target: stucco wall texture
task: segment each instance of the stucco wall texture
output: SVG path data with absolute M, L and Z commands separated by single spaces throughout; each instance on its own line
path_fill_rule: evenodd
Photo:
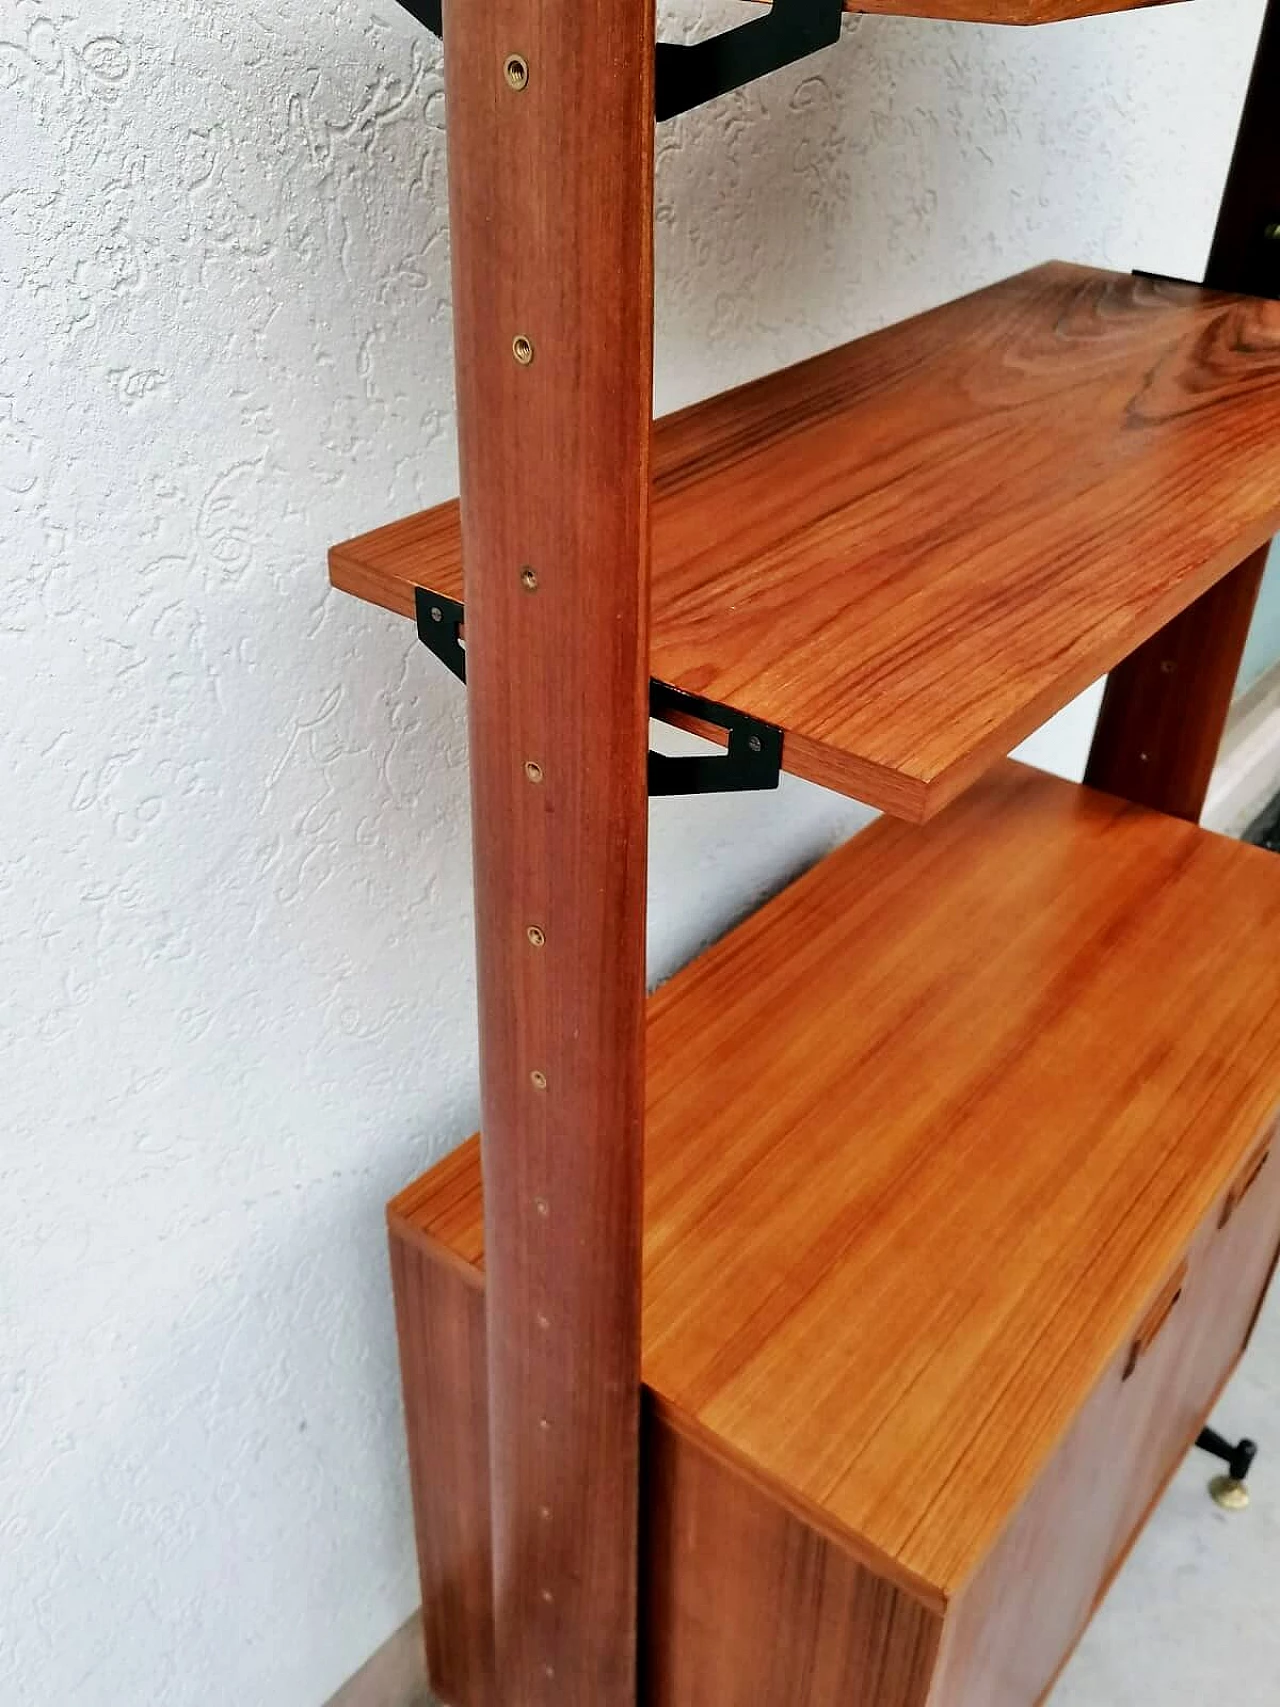
M 441 48 L 386 0 L 6 0 L 0 11 L 0 1069 L 0 1702 L 25 1707 L 317 1707 L 412 1610 L 416 1597 L 381 1210 L 385 1197 L 474 1125 L 477 1104 L 463 694 L 399 623 L 326 589 L 326 545 L 452 492 L 455 464 Z M 1202 265 L 1261 12 L 1260 0 L 1205 1 L 1026 34 L 898 20 L 849 20 L 841 46 L 659 132 L 657 403 L 667 409 L 1050 256 L 1194 275 Z M 653 813 L 652 972 L 656 978 L 864 816 L 848 803 L 792 783 L 775 798 L 658 802 Z M 1036 751 L 1069 768 L 1079 761 L 1088 707 L 1043 735 Z M 723 7 L 663 12 L 664 34 L 738 21 Z

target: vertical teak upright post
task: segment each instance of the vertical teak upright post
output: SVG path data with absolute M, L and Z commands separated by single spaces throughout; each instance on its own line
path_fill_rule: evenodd
M 1200 819 L 1217 757 L 1268 552 L 1264 545 L 1130 656 L 1109 676 L 1085 780 L 1094 786 L 1194 822 Z M 1280 65 L 1280 0 L 1269 0 L 1204 282 L 1223 291 L 1280 298 Z
M 574 6 L 510 0 L 479 6 L 448 0 L 444 14 L 478 946 L 497 1689 L 503 1707 L 629 1707 L 635 1698 L 647 712 L 647 647 L 651 399 L 654 11 L 648 0 L 589 0 Z

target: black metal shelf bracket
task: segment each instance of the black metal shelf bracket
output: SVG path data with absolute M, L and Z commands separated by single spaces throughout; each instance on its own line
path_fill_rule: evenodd
M 840 37 L 844 0 L 773 0 L 767 14 L 712 37 L 692 43 L 657 43 L 655 117 L 660 122 L 671 119 L 836 43 Z M 442 37 L 442 0 L 398 0 L 402 7 L 418 22 L 438 37 Z
M 671 755 L 649 751 L 648 778 L 650 795 L 678 795 L 772 790 L 778 787 L 781 769 L 782 731 L 775 726 L 654 680 L 650 683 L 650 714 L 662 721 L 677 713 L 677 721 L 699 723 L 726 731 L 728 737 L 725 752 L 708 755 Z M 461 681 L 466 684 L 466 650 L 460 634 L 466 617 L 463 604 L 422 588 L 415 588 L 415 610 L 419 640 Z
M 655 119 L 663 122 L 752 82 L 776 70 L 835 44 L 840 38 L 843 13 L 842 0 L 774 0 L 767 15 L 707 39 L 688 44 L 664 43 L 657 44 Z
M 418 635 L 421 642 L 462 682 L 466 683 L 466 653 L 460 634 L 464 619 L 464 608 L 462 604 L 421 588 L 415 588 L 415 604 Z
M 414 19 L 439 38 L 443 37 L 442 14 L 442 0 L 399 0 L 400 4 Z
M 650 750 L 648 761 L 649 795 L 659 796 L 772 790 L 778 788 L 781 769 L 782 731 L 777 727 L 652 679 L 650 685 L 650 715 L 667 722 L 675 712 L 680 720 L 691 720 L 725 730 L 728 738 L 725 752 L 708 755 L 669 755 Z

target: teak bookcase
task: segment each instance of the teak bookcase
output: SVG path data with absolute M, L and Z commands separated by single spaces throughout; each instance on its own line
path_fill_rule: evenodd
M 447 0 L 444 16 L 462 498 L 333 548 L 333 584 L 403 616 L 467 686 L 474 821 L 483 1130 L 393 1201 L 389 1215 L 430 1677 L 452 1707 L 1026 1707 L 1043 1699 L 1178 1460 L 1196 1438 L 1232 1459 L 1224 1496 L 1238 1496 L 1251 1454 L 1201 1430 L 1248 1338 L 1280 1243 L 1280 1165 L 1268 1162 L 1280 1098 L 1280 863 L 1197 826 L 1268 544 L 1280 525 L 1280 7 L 1269 8 L 1205 284 L 1051 264 L 653 423 L 653 123 L 829 44 L 840 34 L 839 0 L 793 0 L 694 48 L 655 43 L 653 0 Z M 648 794 L 774 787 L 783 769 L 867 801 L 885 814 L 645 1001 L 644 933 Z M 1084 788 L 1007 760 L 1019 737 L 1109 671 Z M 869 9 L 1030 24 L 1124 8 L 1126 0 L 888 0 Z M 712 739 L 700 758 L 646 752 L 650 714 Z M 439 0 L 411 0 L 416 18 L 440 31 Z

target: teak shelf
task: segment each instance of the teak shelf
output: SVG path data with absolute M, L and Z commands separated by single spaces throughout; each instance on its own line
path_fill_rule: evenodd
M 651 669 L 656 679 L 780 727 L 783 768 L 903 817 L 923 819 L 1277 532 L 1280 521 L 1280 304 L 1077 267 L 1051 264 L 658 421 L 655 425 Z M 332 548 L 329 571 L 335 586 L 411 617 L 417 587 L 464 602 L 458 508 L 455 501 Z
M 1171 3 L 1171 0 L 909 0 L 905 3 L 885 0 L 846 0 L 845 11 L 927 18 L 960 22 L 1029 26 L 1083 18 Z
M 1245 1344 L 1280 1251 L 1280 1171 L 1270 1149 L 1280 1110 L 1280 864 L 1198 826 L 1280 498 L 1280 2 L 1269 5 L 1204 285 L 1053 263 L 653 423 L 653 125 L 835 42 L 840 0 L 787 0 L 709 42 L 657 43 L 651 0 L 403 1 L 445 44 L 461 499 L 333 548 L 334 585 L 416 620 L 425 644 L 467 684 L 475 862 L 482 1130 L 390 1205 L 391 1246 L 430 1677 L 454 1707 L 1037 1707 L 1188 1445 L 1227 1455 L 1237 1504 L 1254 1447 L 1202 1428 Z M 646 1000 L 645 863 L 648 794 L 775 786 L 784 768 L 888 812 Z M 1084 787 L 1044 777 L 1004 758 L 1019 737 L 1109 671 Z M 891 0 L 872 9 L 1026 24 L 1125 8 L 1075 0 Z M 708 759 L 647 755 L 649 711 L 721 741 Z
M 1271 856 L 1009 762 L 921 833 L 885 819 L 828 858 L 661 989 L 649 1002 L 642 1365 L 648 1396 L 648 1654 L 652 1703 L 749 1702 L 768 1707 L 887 1701 L 985 1707 L 1041 1695 L 1079 1633 L 1103 1581 L 1193 1437 L 1244 1343 L 1276 1249 L 1280 1172 L 1266 1167 L 1280 1079 L 1279 883 Z M 471 1385 L 450 1347 L 483 1340 L 480 1148 L 474 1139 L 390 1205 L 405 1341 L 438 1347 L 434 1370 L 408 1356 L 406 1390 L 415 1481 L 425 1501 L 426 1604 L 440 1609 L 469 1577 L 474 1588 L 432 1632 L 433 1675 L 454 1707 L 483 1703 L 487 1565 L 483 1389 L 472 1387 L 470 1412 L 440 1414 L 435 1384 Z M 788 1549 L 808 1549 L 822 1598 L 778 1630 L 774 1596 L 787 1596 Z M 727 1520 L 756 1536 L 750 1572 L 729 1572 Z M 439 1478 L 439 1458 L 473 1465 L 467 1478 Z M 1011 1671 L 1026 1683 L 1023 1697 L 991 1683 Z M 1047 1603 L 1035 1560 L 1057 1577 Z M 1086 1499 L 1073 1472 L 1091 1461 Z M 817 1684 L 803 1658 L 820 1653 Z

